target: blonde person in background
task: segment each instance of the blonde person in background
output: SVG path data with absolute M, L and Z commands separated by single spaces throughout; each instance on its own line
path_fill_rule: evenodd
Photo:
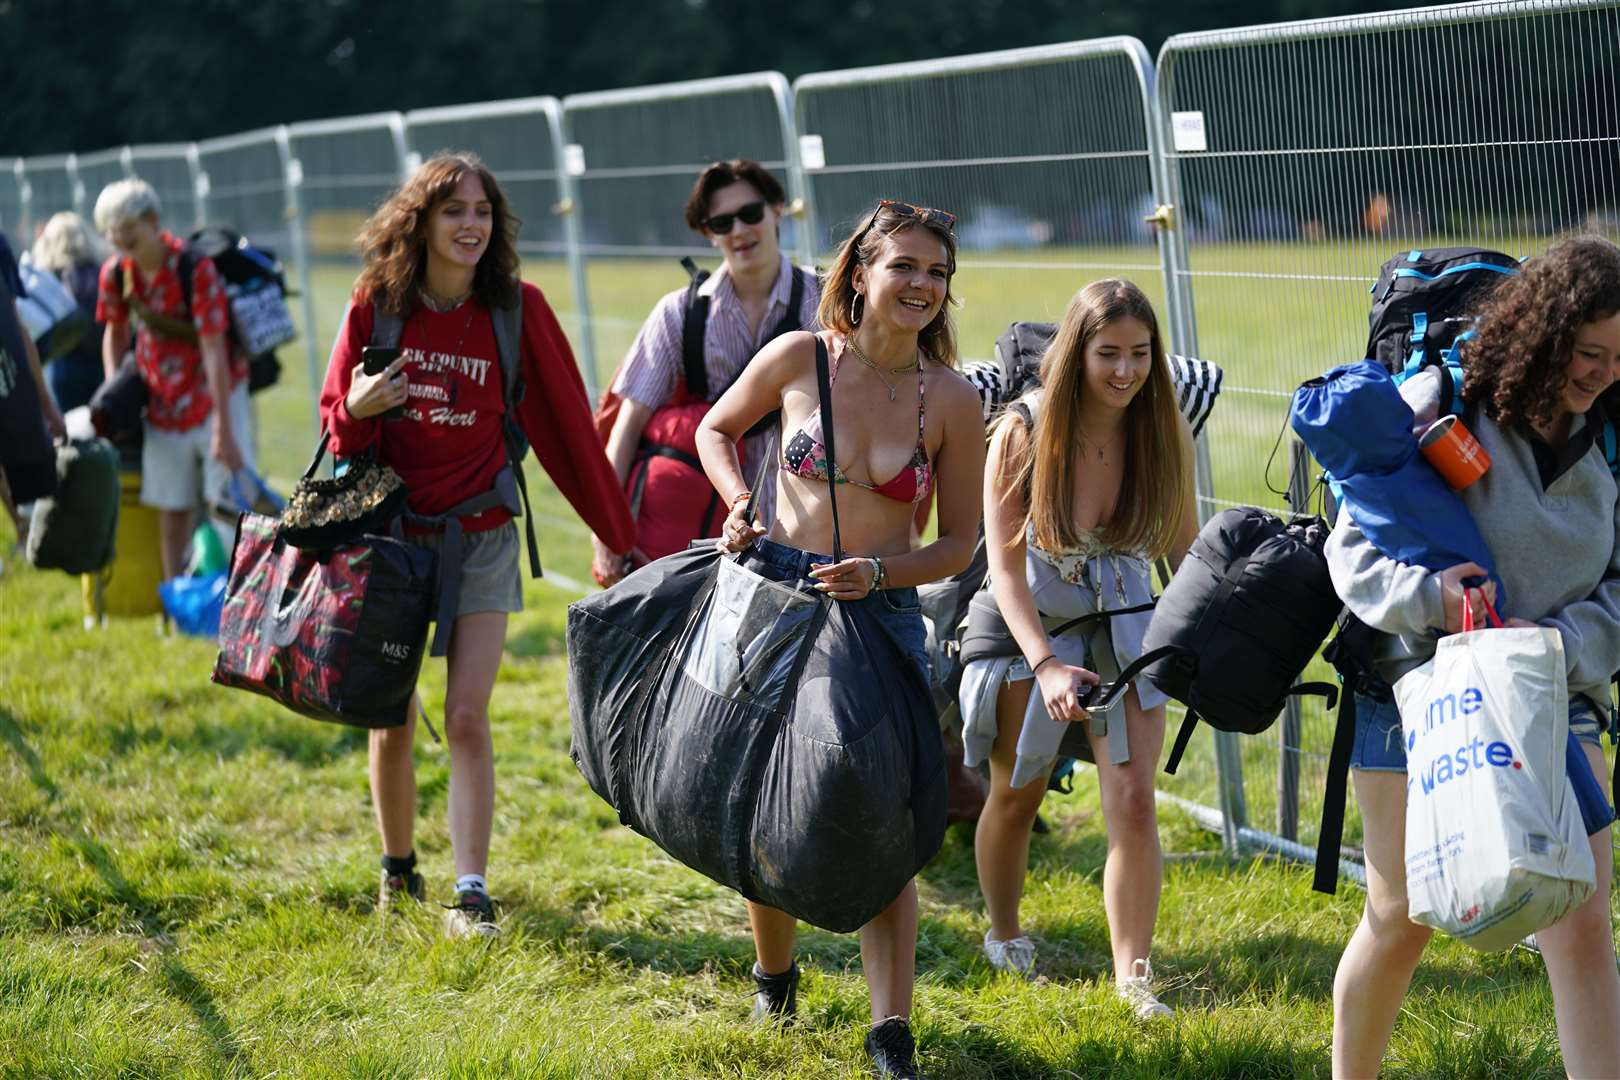
M 75 346 L 46 365 L 46 378 L 58 406 L 64 413 L 88 403 L 95 390 L 103 380 L 102 342 L 105 328 L 95 322 L 95 311 L 98 297 L 100 268 L 110 251 L 88 222 L 77 213 L 65 211 L 53 215 L 41 229 L 31 249 L 31 260 L 34 267 L 58 278 L 74 298 L 84 319 L 93 326 Z
M 1157 319 L 1146 296 L 1132 283 L 1117 279 L 1094 282 L 1076 293 L 1040 366 L 1040 384 L 1004 411 L 993 428 L 984 486 L 985 531 L 992 596 L 1022 655 L 969 663 L 960 691 L 968 765 L 988 758 L 992 783 L 974 838 L 978 870 L 991 924 L 982 946 L 992 967 L 1033 978 L 1036 951 L 1018 919 L 1032 828 L 1054 761 L 1051 756 L 1032 761 L 1021 754 L 1020 738 L 1027 724 L 1084 723 L 1091 718 L 1077 698 L 1104 673 L 1111 679 L 1141 654 L 1147 612 L 1091 622 L 1053 639 L 1041 616 L 1064 621 L 1091 612 L 1131 607 L 1151 601 L 1151 560 L 1167 557 L 1178 567 L 1196 533 L 1191 432 L 1179 411 Z M 1171 1014 L 1153 993 L 1149 956 L 1163 879 L 1153 786 L 1164 733 L 1165 695 L 1144 680 L 1136 680 L 1108 725 L 1106 742 L 1091 737 L 1108 840 L 1102 885 L 1118 992 L 1144 1019 Z
M 158 195 L 146 181 L 132 177 L 109 184 L 96 200 L 95 224 L 115 249 L 100 271 L 96 321 L 105 324 L 101 353 L 105 378 L 113 377 L 135 332 L 135 364 L 149 392 L 143 427 L 141 502 L 159 510 L 163 578 L 179 575 L 197 506 L 228 502 L 225 491 L 234 472 L 255 466 L 247 381 L 247 358 L 228 341 L 228 308 L 223 279 L 208 257 L 192 259 L 190 296 L 182 296 L 181 259 L 190 257 L 184 242 L 162 227 Z

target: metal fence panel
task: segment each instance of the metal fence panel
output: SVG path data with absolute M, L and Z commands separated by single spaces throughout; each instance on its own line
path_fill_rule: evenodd
M 28 196 L 25 202 L 22 228 L 24 236 L 31 240 L 35 229 L 59 211 L 79 209 L 78 188 L 79 184 L 76 173 L 76 155 L 72 153 L 31 157 L 23 160 Z
M 82 193 L 78 210 L 93 224 L 94 207 L 101 191 L 110 183 L 131 176 L 129 147 L 116 147 L 75 156 L 75 170 L 78 188 Z M 167 225 L 169 205 L 160 190 L 159 196 L 163 209 L 163 217 Z M 179 232 L 184 236 L 184 229 L 180 227 Z
M 1095 277 L 1124 276 L 1136 280 L 1164 311 L 1165 296 L 1153 233 L 1143 220 L 1155 204 L 1148 99 L 1153 73 L 1145 51 L 1136 39 L 1116 38 L 806 76 L 794 83 L 804 171 L 814 210 L 814 250 L 826 258 L 883 196 L 946 209 L 958 215 L 959 271 L 953 289 L 964 301 L 956 314 L 963 353 L 968 358 L 991 356 L 994 339 L 1013 319 L 1058 320 L 1074 291 Z
M 1176 347 L 1157 236 L 1146 220 L 1158 203 L 1151 61 L 1139 40 L 1119 37 L 945 59 L 808 75 L 796 80 L 794 93 L 814 252 L 825 262 L 881 197 L 892 197 L 955 212 L 960 255 L 953 290 L 963 303 L 955 313 L 962 355 L 968 360 L 992 356 L 995 338 L 1014 320 L 1060 320 L 1073 293 L 1093 279 L 1116 276 L 1134 279 L 1152 298 Z M 1216 761 L 1202 732 L 1177 777 L 1162 786 L 1172 793 L 1212 806 L 1222 805 Z
M 1264 481 L 1268 457 L 1285 422 L 1290 395 L 1300 381 L 1365 353 L 1369 286 L 1383 260 L 1408 249 L 1478 243 L 1521 256 L 1536 255 L 1556 236 L 1578 229 L 1620 235 L 1620 16 L 1614 4 L 1533 2 L 1480 4 L 1171 37 L 1159 57 L 1159 100 L 1167 173 L 1188 253 L 1172 285 L 1194 312 L 1201 353 L 1227 365 L 1227 388 L 1210 424 L 1217 503 L 1282 506 Z M 1314 839 L 1332 723 L 1314 700 L 1304 711 L 1299 759 L 1300 839 Z M 1256 738 L 1242 742 L 1250 824 L 1269 830 L 1290 814 L 1276 799 L 1280 749 L 1274 739 Z M 1287 453 L 1278 453 L 1270 484 L 1287 483 Z M 1332 677 L 1324 664 L 1305 677 Z
M 7 236 L 14 248 L 20 252 L 31 238 L 23 229 L 25 215 L 24 194 L 25 178 L 20 158 L 0 158 L 0 232 Z
M 570 258 L 569 225 L 565 215 L 573 211 L 568 180 L 562 168 L 561 102 L 551 96 L 522 99 L 413 111 L 405 116 L 406 140 L 413 161 L 441 150 L 470 150 L 480 155 L 495 174 L 514 214 L 521 220 L 519 251 L 524 257 L 524 275 L 544 291 L 572 341 L 579 343 L 582 323 L 572 275 L 579 261 Z
M 199 166 L 195 144 L 140 145 L 129 147 L 127 169 L 151 184 L 158 193 L 163 209 L 163 220 L 176 235 L 187 234 L 200 226 L 204 219 L 203 208 L 199 205 L 197 174 Z M 87 196 L 93 203 L 94 193 Z
M 790 199 L 800 196 L 787 80 L 773 72 L 572 96 L 564 100 L 565 133 L 577 150 L 570 150 L 580 209 L 580 229 L 590 300 L 587 340 L 594 343 L 595 366 L 586 381 L 597 387 L 607 382 L 658 298 L 687 282 L 676 261 L 686 254 L 715 265 L 714 251 L 684 224 L 682 209 L 698 172 L 715 160 L 743 157 L 756 159 L 783 180 Z M 783 223 L 782 244 L 790 252 L 797 243 L 795 220 L 790 216 Z

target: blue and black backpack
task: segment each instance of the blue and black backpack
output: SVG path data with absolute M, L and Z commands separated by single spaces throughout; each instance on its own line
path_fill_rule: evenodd
M 1398 385 L 1429 367 L 1437 368 L 1441 382 L 1440 399 L 1446 411 L 1470 421 L 1463 397 L 1462 345 L 1474 335 L 1475 312 L 1498 284 L 1519 272 L 1519 259 L 1483 248 L 1458 247 L 1407 251 L 1385 262 L 1373 287 L 1366 357 L 1383 365 Z M 1323 813 L 1319 832 L 1314 889 L 1331 895 L 1335 888 L 1355 721 L 1355 694 L 1388 700 L 1392 689 L 1377 675 L 1372 662 L 1374 644 L 1379 632 L 1365 625 L 1346 608 L 1338 615 L 1337 633 L 1322 652 L 1343 683 L 1333 745 L 1327 769 Z M 1594 436 L 1612 473 L 1620 480 L 1620 436 L 1612 419 L 1605 417 Z

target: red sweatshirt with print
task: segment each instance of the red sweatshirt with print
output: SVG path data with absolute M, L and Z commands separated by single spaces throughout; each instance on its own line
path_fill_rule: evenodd
M 488 311 L 472 299 L 447 314 L 420 307 L 406 320 L 401 339 L 410 396 L 402 420 L 351 417 L 345 403 L 353 370 L 360 364 L 374 324 L 372 304 L 357 300 L 350 305 L 335 343 L 321 395 L 321 414 L 335 455 L 348 456 L 373 446 L 406 483 L 411 511 L 431 516 L 490 489 L 507 459 L 502 437 L 504 406 L 502 376 L 493 324 Z M 579 372 L 566 337 L 538 287 L 522 285 L 522 366 L 526 388 L 516 416 L 542 468 L 594 533 L 616 551 L 628 551 L 634 541 L 634 526 L 623 491 L 602 449 Z M 467 531 L 489 530 L 511 520 L 511 513 L 498 507 L 462 521 Z

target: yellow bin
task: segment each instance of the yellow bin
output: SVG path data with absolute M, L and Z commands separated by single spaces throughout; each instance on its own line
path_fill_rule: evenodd
M 103 615 L 149 615 L 163 612 L 158 590 L 161 579 L 161 548 L 158 510 L 140 504 L 141 475 L 137 472 L 120 472 L 120 507 L 115 539 L 116 553 L 113 562 L 98 574 L 83 574 L 84 607 L 87 618 Z

